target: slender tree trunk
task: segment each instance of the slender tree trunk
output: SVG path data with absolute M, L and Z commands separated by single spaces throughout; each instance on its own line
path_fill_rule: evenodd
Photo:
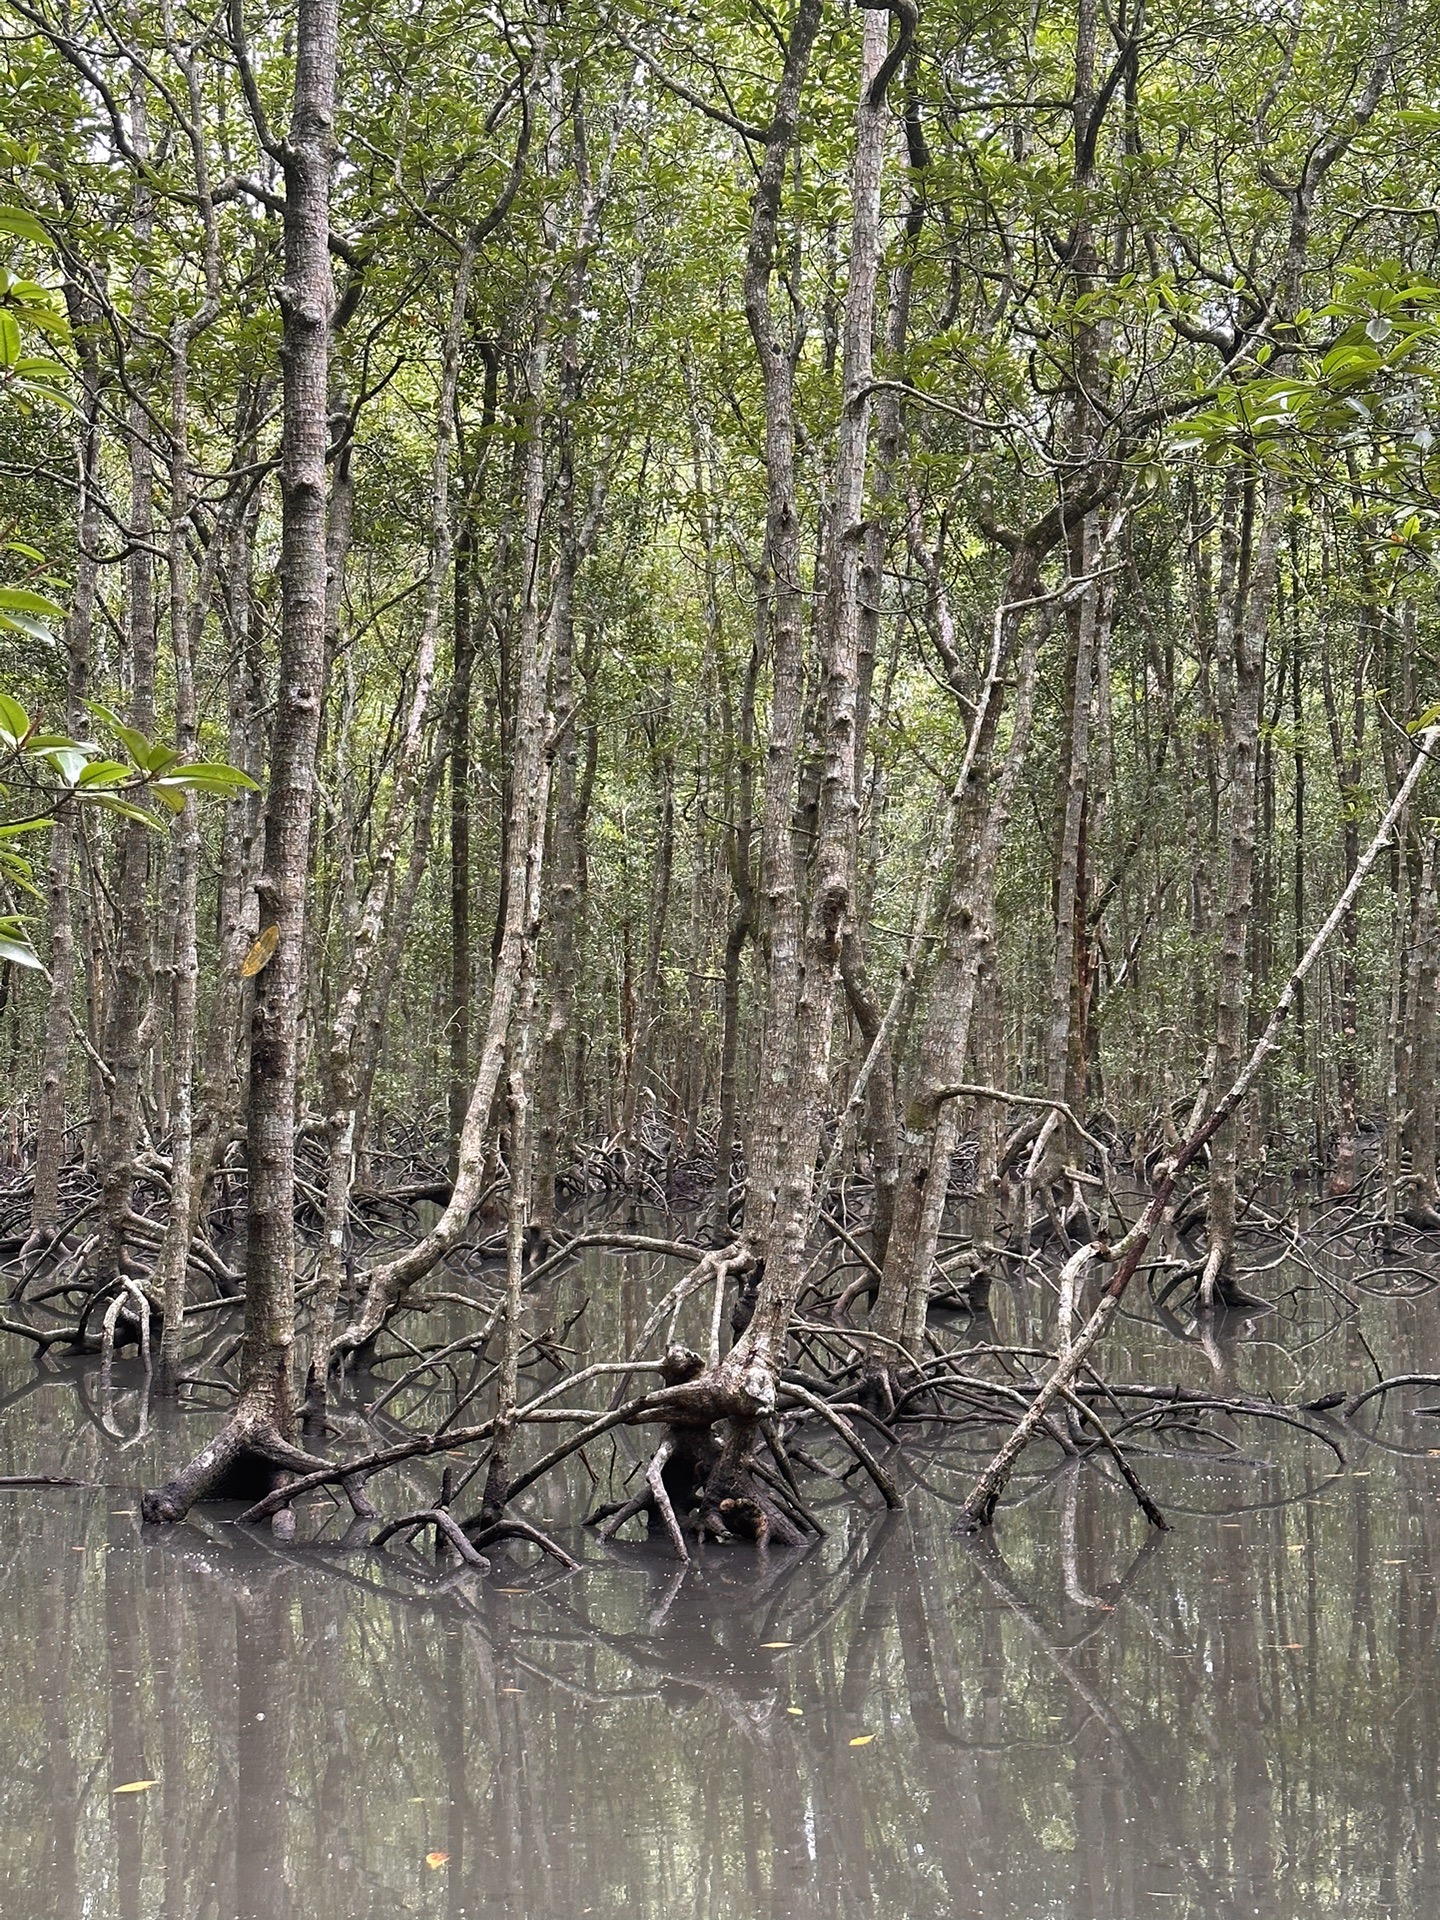
M 993 964 L 994 904 L 998 865 L 1014 792 L 1028 750 L 1035 665 L 1044 627 L 1029 615 L 1034 560 L 1024 547 L 1012 558 L 1006 601 L 997 612 L 997 645 L 959 783 L 952 798 L 951 881 L 943 919 L 942 945 L 901 1104 L 902 1148 L 893 1219 L 871 1326 L 878 1337 L 871 1370 L 880 1377 L 895 1371 L 895 1341 L 917 1355 L 923 1343 L 930 1275 L 940 1234 L 958 1125 L 958 1110 L 946 1091 L 964 1079 L 981 970 Z M 992 784 L 990 767 L 1003 701 L 1002 684 L 1027 616 L 1032 620 L 1017 669 L 1014 718 L 1000 775 Z
M 295 1330 L 294 1160 L 299 1024 L 305 977 L 306 886 L 326 648 L 326 481 L 328 369 L 333 290 L 329 256 L 329 207 L 338 29 L 336 0 L 298 0 L 293 105 L 289 135 L 280 153 L 285 182 L 285 280 L 281 291 L 284 406 L 281 477 L 281 645 L 266 811 L 264 866 L 259 891 L 262 926 L 276 928 L 275 951 L 256 977 L 250 1051 L 246 1294 L 239 1405 L 228 1426 L 167 1486 L 147 1492 L 142 1509 L 150 1520 L 177 1520 L 248 1453 L 259 1454 L 273 1471 L 305 1459 L 289 1445 L 296 1421 L 291 1364 Z
M 1440 1226 L 1440 1186 L 1437 1182 L 1437 1109 L 1440 1099 L 1440 1050 L 1437 1046 L 1437 1014 L 1440 1010 L 1440 917 L 1437 913 L 1437 889 L 1440 885 L 1440 830 L 1432 830 L 1424 851 L 1422 882 L 1413 924 L 1402 1097 L 1407 1114 L 1403 1139 L 1409 1159 L 1409 1185 L 1403 1210 L 1410 1223 L 1432 1230 Z
M 1225 748 L 1228 795 L 1227 820 L 1228 862 L 1216 1005 L 1216 1085 L 1227 1087 L 1240 1069 L 1247 1041 L 1249 1006 L 1247 955 L 1254 886 L 1258 739 L 1263 687 L 1264 638 L 1276 581 L 1278 554 L 1287 503 L 1283 477 L 1271 472 L 1264 479 L 1257 516 L 1254 480 L 1245 479 L 1238 526 L 1229 536 L 1236 548 L 1232 562 L 1222 564 L 1221 617 L 1216 646 L 1229 679 Z M 1227 1120 L 1212 1143 L 1209 1191 L 1209 1248 L 1201 1285 L 1201 1304 L 1241 1307 L 1250 1299 L 1232 1278 L 1237 1212 L 1238 1141 L 1236 1123 Z
M 1341 714 L 1329 646 L 1321 650 L 1321 682 L 1340 802 L 1342 873 L 1347 882 L 1359 858 L 1365 712 L 1364 673 L 1369 651 L 1374 642 L 1368 603 L 1362 605 L 1355 642 L 1348 714 Z M 1333 1198 L 1352 1194 L 1357 1181 L 1359 1064 L 1359 918 L 1353 907 L 1342 924 L 1340 945 L 1339 1038 L 1336 1060 L 1338 1118 L 1328 1189 Z M 1367 602 L 1374 596 L 1368 568 L 1360 562 L 1358 570 Z
M 141 1079 L 150 1036 L 152 927 L 150 909 L 151 829 L 140 821 L 126 821 L 121 824 L 114 896 L 117 902 L 112 985 L 107 1000 L 103 1053 L 112 1075 L 102 1146 L 101 1221 L 94 1266 L 102 1283 L 122 1277 L 131 1267 L 127 1244 L 141 1103 Z M 130 487 L 126 636 L 129 671 L 129 724 L 148 738 L 154 734 L 156 650 L 153 558 L 155 476 L 150 411 L 138 391 L 131 392 L 126 429 Z M 153 197 L 148 181 L 136 180 L 133 204 L 136 258 L 131 287 L 131 322 L 137 333 L 147 325 L 151 289 L 149 255 L 154 229 Z M 149 152 L 144 81 L 136 74 L 131 93 L 131 141 L 138 155 Z
M 865 19 L 852 181 L 852 223 L 844 322 L 843 401 L 834 480 L 822 635 L 820 780 L 807 909 L 801 910 L 790 826 L 800 700 L 800 554 L 794 495 L 793 370 L 769 326 L 768 286 L 764 168 L 752 228 L 746 304 L 766 386 L 770 557 L 775 580 L 774 699 L 761 854 L 767 952 L 763 1125 L 757 1132 L 745 1234 L 766 1264 L 753 1316 L 728 1361 L 728 1371 L 752 1396 L 758 1379 L 773 1384 L 806 1265 L 817 1152 L 828 1098 L 832 1030 L 844 939 L 852 924 L 857 857 L 861 595 L 866 547 L 865 502 L 871 419 L 873 332 L 880 249 L 880 193 L 888 115 L 877 81 L 887 53 L 888 17 L 869 11 Z M 790 68 L 806 16 L 801 10 L 792 33 Z
M 192 1232 L 195 1060 L 198 996 L 198 889 L 201 846 L 197 795 L 186 793 L 175 828 L 167 881 L 173 922 L 171 1023 L 170 1038 L 172 1085 L 170 1207 L 154 1276 L 163 1314 L 158 1385 L 162 1393 L 174 1392 L 178 1374 L 186 1299 L 187 1262 Z M 206 607 L 201 597 L 192 616 L 188 593 L 189 572 L 185 546 L 189 516 L 189 452 L 187 418 L 188 338 L 181 323 L 173 344 L 171 428 L 172 437 L 169 554 L 170 622 L 175 681 L 175 748 L 185 763 L 195 760 L 198 749 L 198 720 L 194 662 Z M 213 579 L 213 558 L 223 542 L 223 529 L 215 530 L 205 570 L 206 587 Z
M 1100 586 L 1094 582 L 1082 588 L 1068 611 L 1070 650 L 1067 665 L 1067 741 L 1062 761 L 1056 867 L 1054 938 L 1051 962 L 1047 1089 L 1053 1098 L 1067 1102 L 1078 1113 L 1084 1102 L 1083 1037 L 1079 1015 L 1085 970 L 1087 902 L 1084 870 L 1089 794 L 1094 673 L 1099 640 Z M 1074 579 L 1092 581 L 1099 550 L 1097 515 L 1086 513 L 1071 542 L 1071 566 Z M 1057 1130 L 1061 1165 L 1069 1160 L 1076 1144 L 1067 1123 Z
M 66 1096 L 75 973 L 75 943 L 71 889 L 76 839 L 69 815 L 62 812 L 52 828 L 47 877 L 50 936 L 50 980 L 40 1081 L 31 1222 L 31 1236 L 40 1236 L 57 1225 L 59 1180 L 67 1157 Z M 66 626 L 67 679 L 65 728 L 74 738 L 85 731 L 85 703 L 90 681 L 100 522 L 100 477 L 99 380 L 93 357 L 88 351 L 81 360 L 85 393 L 78 436 L 77 558 L 75 584 Z M 77 296 L 70 301 L 79 319 L 84 311 Z
M 229 1146 L 236 1123 L 240 1091 L 248 1074 L 248 1046 L 242 961 L 258 933 L 257 900 L 262 831 L 262 803 L 258 793 L 247 793 L 226 805 L 222 826 L 215 932 L 217 971 L 209 1008 L 192 1143 L 191 1218 L 197 1224 L 204 1220 L 206 1197 L 214 1168 Z M 235 517 L 227 535 L 220 600 L 223 630 L 235 664 L 228 701 L 226 759 L 259 783 L 265 770 L 260 721 L 265 705 L 265 678 L 259 622 L 253 602 L 251 563 L 259 496 Z M 263 388 L 241 405 L 247 431 L 236 442 L 253 449 L 254 423 L 264 398 Z
M 455 1171 L 454 1152 L 462 1128 L 470 1084 L 471 996 L 473 989 L 471 870 L 472 793 L 471 726 L 476 637 L 483 615 L 476 605 L 476 528 L 470 500 L 487 460 L 488 442 L 498 411 L 499 349 L 492 343 L 481 343 L 484 374 L 478 449 L 474 457 L 474 475 L 467 473 L 463 443 L 460 462 L 465 500 L 455 545 L 451 709 L 450 806 L 450 895 L 451 963 L 448 1019 L 450 1064 L 448 1103 L 452 1179 Z
M 385 991 L 375 974 L 401 904 L 414 897 L 423 842 L 416 828 L 410 879 L 396 894 L 395 869 L 403 834 L 412 821 L 430 750 L 431 705 L 444 590 L 451 559 L 450 465 L 460 353 L 477 242 L 473 229 L 461 250 L 443 349 L 430 494 L 430 550 L 414 686 L 393 772 L 390 796 L 375 844 L 368 883 L 349 932 L 343 981 L 329 1035 L 326 1071 L 331 1108 L 328 1118 L 325 1216 L 312 1325 L 312 1349 L 306 1416 L 322 1420 L 335 1312 L 343 1282 L 349 1200 L 359 1134 L 364 1125 L 381 1029 L 364 1015 Z M 428 842 L 429 806 L 424 809 Z
M 286 192 L 283 315 L 284 437 L 282 449 L 281 652 L 265 826 L 265 858 L 260 894 L 261 921 L 279 932 L 275 954 L 257 976 L 252 1021 L 248 1124 L 249 1174 L 245 1340 L 242 1355 L 242 1392 L 287 1439 L 293 1425 L 291 1362 L 295 1318 L 294 1158 L 300 1006 L 305 976 L 306 891 L 327 628 L 326 473 L 329 345 L 334 292 L 327 244 L 338 26 L 336 0 L 299 0 L 293 118 L 283 157 Z
M 730 1236 L 735 1199 L 733 1175 L 736 1145 L 740 1134 L 740 1052 L 743 960 L 746 947 L 754 939 L 757 913 L 753 872 L 754 828 L 754 750 L 756 694 L 768 622 L 769 599 L 766 581 L 757 581 L 754 635 L 741 689 L 737 736 L 734 740 L 729 781 L 734 794 L 733 814 L 726 831 L 726 864 L 733 896 L 722 963 L 722 1017 L 715 1177 L 710 1226 L 711 1243 L 723 1246 Z M 718 611 L 711 611 L 712 633 L 718 636 Z M 724 665 L 717 648 L 717 673 L 723 683 Z M 726 734 L 736 732 L 732 721 Z
M 473 567 L 473 533 L 468 513 L 457 538 L 453 590 L 453 668 L 451 694 L 450 809 L 450 994 L 448 1017 L 450 1072 L 447 1100 L 452 1143 L 457 1140 L 462 1126 L 469 1078 L 471 972 L 471 777 L 470 738 L 474 652 Z
M 651 761 L 655 776 L 656 848 L 644 955 L 634 1021 L 634 1041 L 629 1053 L 622 1103 L 620 1132 L 625 1153 L 633 1169 L 637 1160 L 637 1114 L 652 1062 L 652 1046 L 661 1008 L 662 966 L 673 881 L 674 847 L 674 754 L 668 745 L 661 745 L 658 735 L 670 726 L 668 691 L 661 707 L 657 730 L 651 736 Z
M 553 629 L 540 615 L 540 547 L 546 491 L 545 444 L 541 430 L 548 363 L 549 285 L 543 282 L 537 296 L 540 316 L 529 357 L 524 425 L 521 560 L 523 584 L 518 631 L 518 668 L 504 847 L 503 916 L 499 924 L 488 1017 L 457 1150 L 456 1176 L 450 1200 L 435 1225 L 406 1251 L 370 1269 L 362 1300 L 351 1321 L 331 1342 L 331 1362 L 366 1348 L 413 1283 L 429 1272 L 454 1246 L 467 1227 L 484 1184 L 488 1130 L 521 984 L 531 900 L 539 901 L 552 761 L 556 746 L 546 696 Z

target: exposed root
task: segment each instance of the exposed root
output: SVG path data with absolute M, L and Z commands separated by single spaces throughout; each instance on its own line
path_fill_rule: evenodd
M 581 1564 L 550 1536 L 526 1521 L 508 1515 L 488 1524 L 482 1524 L 472 1537 L 476 1546 L 494 1545 L 509 1538 L 528 1541 L 559 1562 L 569 1571 L 578 1571 Z
M 1233 1313 L 1268 1312 L 1272 1304 L 1242 1289 L 1235 1280 L 1228 1261 L 1221 1247 L 1211 1249 L 1201 1274 L 1198 1303 L 1200 1310 Z
M 391 1538 L 403 1532 L 411 1538 L 428 1527 L 434 1529 L 438 1540 L 443 1540 L 464 1564 L 476 1572 L 489 1573 L 491 1563 L 475 1547 L 452 1515 L 441 1506 L 412 1511 L 386 1524 L 371 1543 L 374 1549 L 382 1549 Z
M 1096 1430 L 1101 1444 L 1108 1452 L 1148 1521 L 1159 1531 L 1169 1531 L 1169 1523 L 1142 1484 L 1116 1440 L 1096 1413 L 1070 1387 L 1061 1387 L 1061 1396 L 1072 1409 Z
M 905 1503 L 903 1495 L 896 1484 L 869 1451 L 849 1420 L 835 1408 L 788 1376 L 785 1381 L 785 1391 L 827 1421 L 847 1444 L 891 1510 L 903 1510 Z
M 149 1300 L 142 1287 L 134 1280 L 125 1278 L 105 1314 L 102 1331 L 100 1380 L 102 1392 L 110 1391 L 113 1359 L 115 1349 L 117 1323 L 128 1302 L 133 1300 L 139 1326 L 139 1345 L 144 1370 L 147 1375 L 151 1372 L 151 1308 Z
M 185 1467 L 165 1485 L 144 1491 L 141 1503 L 142 1518 L 156 1524 L 183 1521 L 192 1506 L 203 1500 L 281 1495 L 269 1512 L 277 1512 L 304 1489 L 302 1480 L 288 1481 L 284 1476 L 307 1476 L 329 1469 L 326 1462 L 290 1444 L 266 1411 L 245 1408 L 243 1402 L 229 1421 Z M 378 1518 L 359 1485 L 346 1476 L 341 1480 L 358 1516 L 370 1519 Z
M 1440 1375 L 1430 1374 L 1406 1374 L 1392 1377 L 1381 1381 L 1348 1400 L 1343 1407 L 1343 1417 L 1348 1420 L 1365 1404 L 1374 1398 L 1386 1395 L 1393 1389 L 1405 1386 L 1440 1386 Z
M 651 1399 L 664 1404 L 665 1433 L 646 1465 L 645 1490 L 624 1501 L 600 1506 L 587 1519 L 609 1540 L 632 1519 L 644 1516 L 649 1526 L 662 1525 L 682 1562 L 691 1560 L 686 1529 L 713 1541 L 748 1540 L 759 1545 L 800 1546 L 822 1531 L 800 1498 L 789 1459 L 772 1423 L 724 1373 L 704 1368 L 697 1354 L 672 1347 L 661 1367 L 668 1386 Z M 773 1471 L 757 1456 L 762 1442 L 770 1449 Z
M 790 1516 L 788 1499 L 781 1499 L 767 1482 L 754 1455 L 762 1433 L 758 1420 L 737 1417 L 729 1420 L 728 1431 L 701 1492 L 697 1525 L 702 1535 L 716 1541 L 743 1539 L 758 1545 L 797 1546 L 807 1543 L 807 1532 Z

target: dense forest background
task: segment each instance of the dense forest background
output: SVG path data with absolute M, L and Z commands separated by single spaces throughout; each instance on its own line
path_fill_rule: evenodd
M 1422 753 L 1435 742 L 1439 77 L 1432 15 L 1407 3 L 933 5 L 469 8 L 8 4 L 3 35 L 0 678 L 8 817 L 2 975 L 8 1228 L 32 1306 L 11 1327 L 41 1350 L 151 1339 L 173 1391 L 197 1316 L 246 1293 L 232 1421 L 148 1510 L 167 1518 L 258 1457 L 273 1476 L 323 1470 L 298 1441 L 442 1263 L 500 1232 L 508 1264 L 496 1305 L 483 1528 L 496 1529 L 515 1490 L 527 1282 L 587 1195 L 622 1196 L 615 1239 L 694 1252 L 709 1354 L 675 1350 L 628 1417 L 661 1425 L 649 1510 L 761 1536 L 805 1523 L 780 1442 L 754 1477 L 778 1405 L 857 1429 L 794 1347 L 821 1242 L 840 1246 L 848 1404 L 884 1420 L 915 1391 L 934 1299 L 984 1309 L 993 1282 L 1046 1247 L 1073 1309 L 1088 1277 L 1159 1247 L 1202 1309 L 1247 1306 L 1235 1249 L 1318 1181 L 1382 1242 L 1437 1227 L 1438 825 Z

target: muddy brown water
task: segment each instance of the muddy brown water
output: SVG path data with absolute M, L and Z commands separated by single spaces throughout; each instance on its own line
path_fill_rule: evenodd
M 1136 1454 L 1174 1529 L 1153 1536 L 1105 1468 L 1036 1455 L 987 1542 L 960 1538 L 953 1520 L 983 1446 L 958 1427 L 912 1447 L 910 1510 L 886 1521 L 866 1498 L 818 1481 L 829 1536 L 808 1556 L 714 1549 L 685 1574 L 660 1544 L 601 1546 L 577 1524 L 589 1491 L 583 1480 L 538 1490 L 531 1511 L 554 1522 L 586 1568 L 564 1578 L 517 1555 L 481 1582 L 402 1555 L 285 1548 L 209 1509 L 195 1524 L 159 1533 L 139 1525 L 135 1490 L 194 1444 L 209 1415 L 156 1416 L 140 1438 L 139 1369 L 125 1362 L 106 1401 L 93 1369 L 39 1371 L 15 1341 L 0 1346 L 0 1472 L 68 1474 L 91 1484 L 0 1492 L 0 1913 L 13 1920 L 391 1920 L 410 1915 L 476 1920 L 950 1920 L 1432 1918 L 1440 1908 L 1440 1420 L 1423 1413 L 1440 1391 L 1410 1390 L 1334 1433 L 1347 1458 L 1271 1421 L 1220 1422 L 1202 1455 Z M 1325 1279 L 1280 1267 L 1262 1280 L 1281 1309 L 1206 1345 L 1186 1323 L 1131 1317 L 1104 1362 L 1108 1377 L 1212 1385 L 1292 1401 L 1440 1361 L 1440 1294 L 1406 1298 L 1331 1261 Z M 1045 1317 L 1036 1292 L 997 1298 L 998 1331 L 1017 1338 Z M 599 1268 L 569 1276 L 537 1311 L 561 1324 Z M 620 1299 L 627 1319 L 653 1294 L 654 1270 L 630 1261 Z M 411 1495 L 393 1479 L 373 1489 L 391 1513 Z M 1338 1276 L 1359 1303 L 1349 1314 L 1332 1288 Z

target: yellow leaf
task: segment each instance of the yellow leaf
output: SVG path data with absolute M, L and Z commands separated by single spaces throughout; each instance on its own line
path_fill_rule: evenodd
M 786 1709 L 787 1714 L 798 1717 L 803 1717 L 803 1709 L 791 1706 Z
M 425 1855 L 425 1865 L 432 1870 L 438 1870 L 447 1864 L 450 1857 L 448 1853 L 441 1851 L 431 1851 Z
M 251 978 L 258 974 L 274 955 L 279 943 L 279 930 L 276 924 L 263 929 L 248 951 L 240 967 L 240 978 Z
M 787 1641 L 778 1640 L 773 1642 L 760 1643 L 762 1649 L 783 1649 L 792 1647 L 795 1643 Z
M 112 1790 L 112 1794 L 134 1794 L 143 1792 L 158 1783 L 158 1779 L 143 1779 L 121 1785 Z
M 876 1736 L 873 1734 L 865 1734 L 851 1739 L 849 1743 L 850 1747 L 861 1747 L 869 1744 Z

